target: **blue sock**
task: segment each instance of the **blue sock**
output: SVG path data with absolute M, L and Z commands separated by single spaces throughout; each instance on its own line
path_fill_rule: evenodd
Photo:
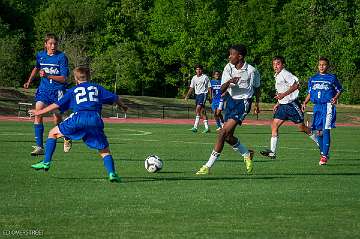
M 330 146 L 330 130 L 328 129 L 324 129 L 323 132 L 323 151 L 322 155 L 326 156 L 328 157 Z
M 55 150 L 56 146 L 57 139 L 53 138 L 49 138 L 46 140 L 45 155 L 43 162 L 46 163 L 50 163 L 52 159 L 52 156 Z
M 104 165 L 109 175 L 111 173 L 115 173 L 115 168 L 113 160 L 112 155 L 107 155 L 104 157 L 103 158 Z
M 36 145 L 40 147 L 43 147 L 43 141 L 44 127 L 42 123 L 38 124 L 34 124 L 35 137 Z
M 323 153 L 323 138 L 322 133 L 321 135 L 317 135 L 317 140 L 319 144 L 320 152 L 322 155 Z
M 217 119 L 216 122 L 217 128 L 221 128 L 221 123 L 220 119 Z

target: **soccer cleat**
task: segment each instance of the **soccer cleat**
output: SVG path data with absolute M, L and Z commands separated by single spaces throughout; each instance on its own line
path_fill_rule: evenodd
M 33 151 L 31 152 L 31 156 L 45 155 L 44 154 L 44 149 L 42 147 L 38 146 L 31 146 L 33 147 Z
M 68 139 L 70 140 L 64 139 L 64 143 L 63 148 L 65 153 L 69 152 L 71 150 L 72 146 L 72 140 Z
M 31 165 L 32 168 L 36 170 L 43 170 L 48 171 L 50 167 L 50 163 L 45 163 L 42 161 L 39 162 L 35 164 Z
M 223 128 L 221 127 L 219 127 L 215 130 L 218 131 L 219 131 Z
M 328 160 L 327 156 L 321 155 L 319 163 L 319 165 L 326 165 Z
M 196 175 L 208 175 L 210 172 L 210 168 L 205 165 L 204 165 L 199 169 L 200 170 L 196 172 Z
M 263 151 L 260 151 L 260 154 L 264 156 L 269 157 L 271 159 L 276 159 L 276 154 L 270 150 L 268 149 L 267 149 Z
M 121 178 L 115 173 L 110 173 L 109 176 L 109 181 L 112 182 L 120 182 L 121 180 Z
M 253 172 L 253 162 L 254 152 L 253 150 L 249 150 L 249 156 L 244 156 L 244 161 L 246 168 L 247 173 L 250 174 Z
M 203 132 L 202 130 L 202 133 L 210 133 L 210 129 L 209 128 L 205 128 Z
M 190 130 L 195 133 L 199 130 L 198 129 L 194 127 Z

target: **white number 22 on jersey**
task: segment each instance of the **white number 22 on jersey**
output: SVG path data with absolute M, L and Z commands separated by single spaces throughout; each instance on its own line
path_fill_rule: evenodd
M 77 104 L 88 101 L 98 102 L 98 91 L 97 87 L 93 86 L 90 86 L 85 89 L 85 87 L 79 87 L 74 90 L 74 92 L 76 95 L 76 100 Z

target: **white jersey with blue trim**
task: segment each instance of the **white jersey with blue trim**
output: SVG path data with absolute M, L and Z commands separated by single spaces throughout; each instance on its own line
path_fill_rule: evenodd
M 285 69 L 282 69 L 280 73 L 274 75 L 276 81 L 275 86 L 277 93 L 283 93 L 287 91 L 294 83 L 298 83 L 299 82 L 298 78 L 291 73 Z M 286 96 L 282 99 L 277 101 L 281 104 L 287 104 L 292 102 L 297 99 L 299 94 L 299 90 L 298 89 Z
M 195 89 L 195 93 L 196 95 L 201 94 L 208 93 L 208 88 L 211 88 L 210 81 L 207 75 L 203 74 L 202 75 L 198 77 L 197 75 L 193 76 L 192 80 L 191 81 L 190 87 Z
M 237 84 L 231 84 L 227 90 L 230 96 L 234 99 L 251 99 L 254 93 L 254 88 L 260 87 L 260 77 L 259 73 L 256 68 L 252 66 L 245 62 L 242 68 L 238 70 L 233 64 L 229 63 L 225 66 L 222 76 L 221 84 L 223 84 L 235 77 L 240 77 L 240 78 Z

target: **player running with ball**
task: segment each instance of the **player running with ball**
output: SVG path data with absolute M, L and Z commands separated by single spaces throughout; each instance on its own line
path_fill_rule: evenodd
M 210 168 L 214 165 L 215 161 L 219 158 L 224 146 L 225 141 L 226 142 L 243 157 L 247 173 L 252 173 L 253 169 L 253 156 L 254 152 L 252 150 L 248 150 L 246 146 L 242 144 L 238 138 L 233 135 L 237 125 L 241 125 L 246 116 L 249 112 L 251 108 L 253 94 L 255 97 L 255 111 L 259 113 L 260 78 L 258 71 L 252 66 L 245 62 L 245 57 L 247 53 L 246 47 L 243 45 L 235 45 L 230 48 L 229 55 L 229 62 L 225 67 L 222 75 L 221 88 L 222 93 L 227 91 L 229 95 L 227 98 L 225 109 L 224 111 L 225 115 L 224 119 L 225 123 L 223 127 L 219 132 L 214 148 L 206 164 L 202 166 L 196 174 L 199 175 L 206 175 L 210 173 Z

